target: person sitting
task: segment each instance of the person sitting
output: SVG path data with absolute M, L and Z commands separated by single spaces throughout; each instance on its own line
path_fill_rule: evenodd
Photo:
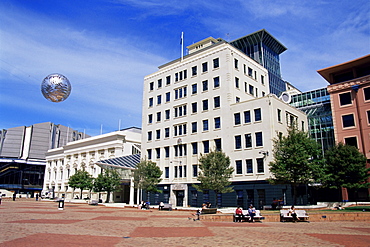
M 250 222 L 254 222 L 254 218 L 256 214 L 255 207 L 254 209 L 253 205 L 250 205 L 248 209 L 248 213 L 250 217 Z
M 160 202 L 159 206 L 159 210 L 163 210 L 164 206 L 164 203 L 162 202 Z
M 241 207 L 237 207 L 236 211 L 235 212 L 235 222 L 242 222 L 243 219 L 244 221 L 244 217 L 243 212 Z
M 298 221 L 298 219 L 295 209 L 294 205 L 292 205 L 291 208 L 288 213 L 290 215 L 293 217 L 293 221 L 294 223 Z

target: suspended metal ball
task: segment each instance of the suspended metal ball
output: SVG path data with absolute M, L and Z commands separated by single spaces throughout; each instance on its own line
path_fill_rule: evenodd
M 67 99 L 69 96 L 71 92 L 71 85 L 68 79 L 63 75 L 56 73 L 49 75 L 45 77 L 41 85 L 41 91 L 44 97 L 48 100 L 52 102 L 61 102 Z

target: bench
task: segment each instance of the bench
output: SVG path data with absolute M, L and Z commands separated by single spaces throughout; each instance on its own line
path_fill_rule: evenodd
M 290 210 L 280 210 L 280 221 L 282 222 L 289 221 L 293 221 L 293 215 L 292 217 L 289 213 Z M 309 217 L 305 210 L 295 210 L 297 217 L 299 221 L 305 221 L 310 222 L 308 221 Z
M 91 200 L 87 203 L 90 205 L 98 205 L 99 201 L 100 200 Z
M 163 210 L 167 210 L 172 211 L 172 204 L 166 203 L 164 203 L 164 205 L 162 209 Z
M 256 210 L 255 209 L 256 213 L 254 217 L 254 220 L 257 221 L 262 222 L 260 221 L 264 219 L 265 218 L 261 215 L 260 210 Z M 241 220 L 242 221 L 250 221 L 250 217 L 248 211 L 249 210 L 242 210 L 244 218 L 243 216 Z M 237 217 L 235 213 L 234 212 L 233 218 L 233 222 L 236 222 L 238 215 Z
M 217 208 L 204 208 L 203 210 L 202 208 L 201 214 L 216 214 L 217 212 Z

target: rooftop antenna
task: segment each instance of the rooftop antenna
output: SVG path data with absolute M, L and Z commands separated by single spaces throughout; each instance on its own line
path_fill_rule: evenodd
M 102 135 L 103 128 L 103 124 L 101 124 L 100 135 Z
M 122 130 L 121 129 L 121 119 L 119 119 L 118 131 Z

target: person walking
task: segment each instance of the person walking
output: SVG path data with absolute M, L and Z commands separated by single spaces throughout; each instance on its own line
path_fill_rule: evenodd
M 36 194 L 36 200 L 37 202 L 39 198 L 39 194 Z
M 16 197 L 16 193 L 14 191 L 13 196 L 13 201 L 15 201 Z

